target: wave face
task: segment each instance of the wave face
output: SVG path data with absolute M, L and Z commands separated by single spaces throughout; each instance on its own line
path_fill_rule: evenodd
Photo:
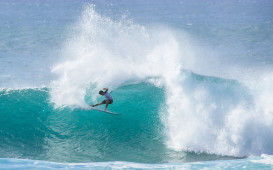
M 64 109 L 54 109 L 53 105 L 49 104 L 49 89 L 27 89 L 21 90 L 1 91 L 1 117 L 1 139 L 0 157 L 13 157 L 61 161 L 78 162 L 120 160 L 137 161 L 145 162 L 146 159 L 154 162 L 162 161 L 163 157 L 158 157 L 158 152 L 162 152 L 164 148 L 162 140 L 162 125 L 160 122 L 158 106 L 163 102 L 162 94 L 162 90 L 145 84 L 141 84 L 133 86 L 127 86 L 116 90 L 113 96 L 124 96 L 114 101 L 115 105 L 111 106 L 111 110 L 124 114 L 121 116 L 116 116 L 94 111 L 79 109 L 72 110 L 68 108 Z M 158 95 L 158 99 L 152 99 L 157 95 L 152 95 L 154 92 Z M 135 101 L 128 102 L 134 95 Z M 154 100 L 154 104 L 147 104 Z
M 200 160 L 225 159 L 229 158 L 215 155 L 201 154 L 196 154 L 193 152 L 175 152 L 165 147 L 165 131 L 161 119 L 161 114 L 165 114 L 164 108 L 165 99 L 164 90 L 147 83 L 141 83 L 136 85 L 123 86 L 115 90 L 111 95 L 116 99 L 114 104 L 108 107 L 113 111 L 123 114 L 120 116 L 116 116 L 94 111 L 78 108 L 71 109 L 69 108 L 57 109 L 50 103 L 49 99 L 50 90 L 46 88 L 40 89 L 2 90 L 0 95 L 1 107 L 1 121 L 0 125 L 1 133 L 0 157 L 9 157 L 46 160 L 57 162 L 97 162 L 122 160 L 127 161 L 154 163 L 174 161 L 187 161 Z

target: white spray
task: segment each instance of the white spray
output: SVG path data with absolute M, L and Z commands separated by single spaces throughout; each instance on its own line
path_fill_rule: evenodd
M 51 101 L 58 107 L 72 106 L 83 107 L 87 105 L 84 99 L 87 90 L 92 86 L 92 96 L 97 96 L 97 91 L 103 87 L 108 87 L 113 90 L 131 81 L 140 82 L 151 78 L 151 81 L 162 86 L 166 89 L 166 103 L 167 107 L 165 119 L 163 122 L 166 126 L 167 137 L 166 142 L 167 147 L 178 151 L 185 150 L 201 151 L 219 154 L 240 156 L 263 153 L 273 153 L 273 148 L 267 141 L 273 139 L 272 107 L 264 107 L 265 103 L 270 106 L 271 99 L 267 96 L 262 97 L 253 102 L 255 105 L 251 107 L 246 106 L 243 100 L 224 109 L 223 108 L 224 101 L 218 103 L 217 98 L 212 99 L 214 95 L 218 95 L 204 87 L 200 86 L 193 90 L 191 94 L 187 93 L 182 85 L 185 80 L 186 74 L 181 73 L 181 69 L 189 67 L 200 49 L 192 43 L 189 37 L 183 32 L 179 32 L 179 39 L 177 32 L 171 30 L 167 28 L 147 28 L 135 24 L 125 17 L 118 21 L 114 21 L 97 13 L 92 5 L 88 5 L 85 9 L 81 17 L 70 32 L 69 37 L 62 50 L 63 61 L 55 66 L 51 71 L 59 77 L 51 83 Z

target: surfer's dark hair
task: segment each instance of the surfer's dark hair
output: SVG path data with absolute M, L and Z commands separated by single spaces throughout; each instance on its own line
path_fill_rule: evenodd
M 99 94 L 103 94 L 104 93 L 101 89 L 99 92 Z

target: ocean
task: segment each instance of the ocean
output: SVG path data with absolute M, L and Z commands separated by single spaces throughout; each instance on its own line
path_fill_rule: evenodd
M 273 169 L 273 66 L 273 0 L 248 1 L 232 0 L 119 0 L 0 0 L 0 169 L 234 169 Z M 108 110 L 122 115 L 112 115 L 90 109 L 89 105 L 101 102 L 104 98 L 97 93 L 103 88 L 108 88 L 115 102 L 108 106 Z M 106 106 L 98 106 L 101 110 Z

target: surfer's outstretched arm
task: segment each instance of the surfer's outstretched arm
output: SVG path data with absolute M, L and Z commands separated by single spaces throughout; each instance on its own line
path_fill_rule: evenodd
M 103 88 L 104 91 L 105 89 L 105 94 L 108 90 L 108 88 Z
M 104 103 L 100 103 L 93 105 L 89 105 L 92 107 L 99 106 L 97 105 L 102 105 Z

